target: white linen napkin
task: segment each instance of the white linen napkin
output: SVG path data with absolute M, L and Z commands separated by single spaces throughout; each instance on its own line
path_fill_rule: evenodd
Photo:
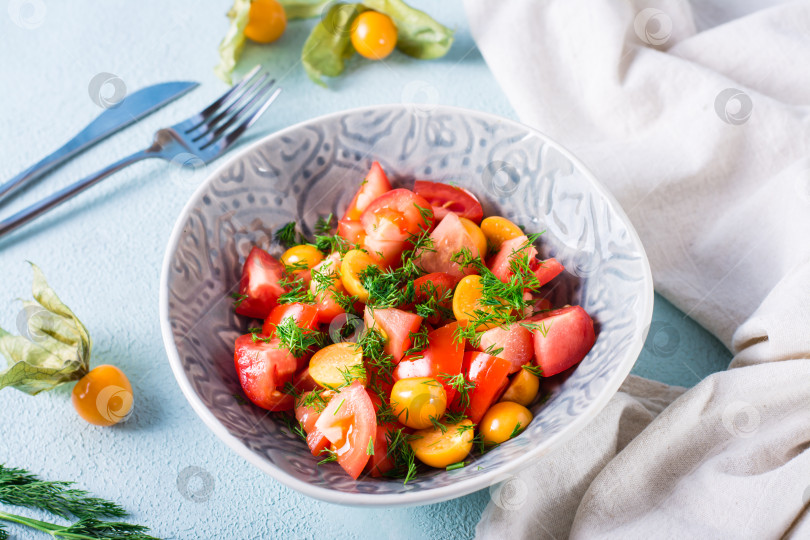
M 810 537 L 810 185 L 810 4 L 762 2 L 599 0 L 512 0 L 508 2 L 465 1 L 476 43 L 522 121 L 552 136 L 577 154 L 615 194 L 638 231 L 650 259 L 657 291 L 717 336 L 735 354 L 730 370 L 708 377 L 688 392 L 631 376 L 602 414 L 572 441 L 497 489 L 477 528 L 479 538 L 751 538 Z

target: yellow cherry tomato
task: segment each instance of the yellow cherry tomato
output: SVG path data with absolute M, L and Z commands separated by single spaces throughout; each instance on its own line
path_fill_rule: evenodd
M 360 275 L 363 270 L 370 266 L 376 266 L 374 259 L 366 252 L 359 250 L 350 250 L 344 256 L 341 265 L 341 278 L 344 286 L 351 295 L 357 296 L 361 302 L 367 302 L 369 297 L 369 292 L 361 285 Z
M 467 419 L 457 424 L 447 425 L 445 432 L 438 428 L 431 428 L 416 431 L 410 443 L 416 457 L 425 464 L 438 468 L 444 468 L 452 464 L 457 463 L 465 459 L 472 449 L 474 428 L 471 420 Z
M 384 14 L 373 11 L 366 11 L 357 16 L 352 25 L 351 32 L 351 42 L 358 54 L 370 60 L 379 60 L 388 56 L 395 48 L 398 34 L 397 29 L 390 17 Z
M 462 323 L 477 318 L 475 311 L 483 309 L 480 303 L 483 293 L 483 289 L 480 275 L 469 275 L 460 280 L 455 290 L 452 301 L 452 307 L 455 318 Z
M 311 269 L 326 258 L 324 254 L 314 246 L 305 244 L 292 247 L 285 251 L 280 260 L 286 266 L 294 267 L 301 270 Z
M 479 251 L 479 255 L 482 259 L 486 256 L 487 250 L 487 240 L 484 234 L 477 224 L 466 218 L 461 217 L 460 221 L 464 227 L 473 242 Z
M 523 406 L 527 406 L 534 400 L 538 393 L 540 381 L 538 377 L 524 369 L 520 369 L 513 377 L 507 389 L 500 400 L 503 402 L 512 402 L 517 403 Z
M 286 29 L 287 21 L 286 14 L 282 5 L 278 0 L 252 0 L 249 13 L 249 20 L 244 30 L 245 36 L 253 41 L 260 43 L 270 43 L 279 39 Z
M 489 243 L 494 249 L 498 249 L 503 242 L 526 234 L 517 225 L 505 218 L 497 216 L 493 216 L 484 219 L 481 223 L 480 227 L 483 234 Z
M 479 425 L 479 430 L 485 444 L 499 444 L 508 440 L 514 435 L 526 428 L 532 420 L 533 416 L 531 412 L 524 406 L 513 402 L 499 402 L 492 406 L 485 414 Z
M 119 423 L 127 417 L 132 410 L 134 402 L 132 387 L 126 375 L 117 367 L 110 365 L 102 365 L 93 369 L 78 381 L 72 391 L 72 402 L 78 414 L 89 423 L 100 426 L 109 426 Z
M 332 389 L 337 388 L 349 383 L 353 380 L 359 380 L 364 386 L 366 382 L 365 371 L 363 363 L 363 349 L 354 342 L 339 342 L 325 347 L 316 352 L 309 361 L 309 374 L 316 383 L 323 387 Z
M 392 409 L 399 422 L 409 427 L 416 429 L 428 428 L 433 425 L 432 419 L 438 420 L 442 417 L 446 409 L 447 402 L 446 395 L 443 385 L 433 378 L 427 377 L 400 379 L 392 387 L 390 400 Z

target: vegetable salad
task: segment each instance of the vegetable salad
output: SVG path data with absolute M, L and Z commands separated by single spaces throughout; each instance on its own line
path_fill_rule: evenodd
M 417 474 L 419 462 L 431 467 L 452 469 L 462 467 L 475 446 L 482 452 L 519 435 L 534 418 L 527 407 L 539 400 L 540 378 L 559 374 L 580 362 L 595 343 L 594 322 L 580 306 L 554 307 L 544 296 L 545 286 L 565 269 L 556 259 L 539 260 L 535 244 L 539 234 L 529 234 L 502 216 L 485 217 L 479 199 L 464 189 L 441 183 L 416 180 L 413 189 L 393 189 L 382 167 L 375 161 L 341 219 L 321 218 L 312 239 L 304 238 L 293 222 L 276 231 L 276 239 L 287 248 L 279 260 L 255 246 L 246 259 L 234 306 L 238 313 L 264 322 L 235 341 L 235 364 L 244 393 L 257 406 L 287 415 L 292 429 L 303 437 L 319 464 L 335 461 L 355 480 L 363 475 L 403 477 L 406 482 Z

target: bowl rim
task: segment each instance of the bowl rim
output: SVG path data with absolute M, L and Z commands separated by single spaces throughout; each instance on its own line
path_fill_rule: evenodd
M 567 442 L 601 412 L 629 374 L 640 353 L 652 319 L 654 291 L 650 265 L 643 245 L 632 223 L 616 199 L 585 165 L 569 151 L 549 136 L 525 124 L 490 113 L 446 105 L 436 105 L 426 112 L 413 104 L 383 104 L 343 110 L 308 119 L 262 137 L 220 164 L 194 191 L 178 216 L 166 247 L 160 276 L 159 305 L 161 333 L 171 369 L 182 392 L 194 411 L 213 433 L 240 456 L 279 482 L 307 496 L 330 503 L 352 506 L 394 507 L 437 503 L 466 495 L 508 479 L 535 460 Z M 507 464 L 468 479 L 440 487 L 395 494 L 349 493 L 312 485 L 284 471 L 257 454 L 229 432 L 211 412 L 194 390 L 184 370 L 173 335 L 169 318 L 168 280 L 172 256 L 176 249 L 190 210 L 212 180 L 271 139 L 285 136 L 307 126 L 337 119 L 346 115 L 378 111 L 382 109 L 412 111 L 425 116 L 445 112 L 514 125 L 541 139 L 563 155 L 582 172 L 626 226 L 631 238 L 639 248 L 643 267 L 643 283 L 646 294 L 641 307 L 645 323 L 639 338 L 623 351 L 624 357 L 602 392 L 587 408 L 561 431 L 551 436 L 543 446 L 528 449 L 523 455 Z

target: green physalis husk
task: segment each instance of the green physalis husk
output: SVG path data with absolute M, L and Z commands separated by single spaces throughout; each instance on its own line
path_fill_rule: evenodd
M 454 40 L 453 31 L 439 23 L 424 12 L 411 7 L 401 0 L 367 0 L 357 3 L 334 3 L 323 13 L 329 2 L 325 0 L 280 0 L 285 10 L 288 20 L 309 18 L 321 15 L 321 19 L 314 27 L 303 47 L 301 57 L 302 63 L 309 77 L 319 85 L 325 86 L 323 76 L 336 77 L 344 71 L 346 60 L 353 56 L 355 52 L 350 40 L 351 28 L 356 17 L 364 11 L 373 10 L 390 16 L 398 31 L 396 48 L 404 54 L 419 59 L 434 59 L 444 56 L 449 50 Z M 236 0 L 227 14 L 231 21 L 228 32 L 219 47 L 220 63 L 214 70 L 218 77 L 230 84 L 232 73 L 241 54 L 245 41 L 244 30 L 249 21 L 250 0 Z
M 61 384 L 77 380 L 88 373 L 92 341 L 86 328 L 48 285 L 42 271 L 31 262 L 33 273 L 32 293 L 35 301 L 23 301 L 29 337 L 15 336 L 0 328 L 0 353 L 7 359 L 7 368 L 0 372 L 0 389 L 10 386 L 32 395 L 49 390 Z

